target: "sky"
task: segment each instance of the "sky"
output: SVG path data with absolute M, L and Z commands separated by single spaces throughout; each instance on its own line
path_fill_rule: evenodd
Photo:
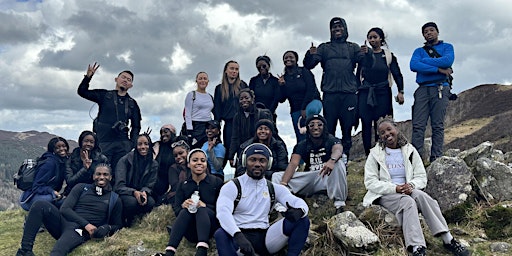
M 276 76 L 283 72 L 282 54 L 288 49 L 299 52 L 299 64 L 312 42 L 317 45 L 330 39 L 329 20 L 338 15 L 346 20 L 349 34 L 348 40 L 363 45 L 368 29 L 380 26 L 386 34 L 389 47 L 398 59 L 405 81 L 405 105 L 394 105 L 395 119 L 401 121 L 410 119 L 414 91 L 417 87 L 414 74 L 409 70 L 409 62 L 412 52 L 424 42 L 420 26 L 429 21 L 437 22 L 441 39 L 454 45 L 455 55 L 453 92 L 458 93 L 481 84 L 494 83 L 508 85 L 512 82 L 509 62 L 512 53 L 504 47 L 512 42 L 512 0 L 455 0 L 447 1 L 421 0 L 364 0 L 280 1 L 276 0 L 228 1 L 208 0 L 204 1 L 158 0 L 149 1 L 127 0 L 80 0 L 18 1 L 0 0 L 0 130 L 15 131 L 43 130 L 76 141 L 81 131 L 92 128 L 92 118 L 96 117 L 97 105 L 78 96 L 76 90 L 89 64 L 97 62 L 101 65 L 91 81 L 91 88 L 115 89 L 114 79 L 120 71 L 128 69 L 134 72 L 134 87 L 128 91 L 139 104 L 142 114 L 142 130 L 152 128 L 152 139 L 157 141 L 159 128 L 164 124 L 171 123 L 179 129 L 183 121 L 182 112 L 186 93 L 195 89 L 195 74 L 201 70 L 209 73 L 210 83 L 206 90 L 213 95 L 215 86 L 220 82 L 224 63 L 235 59 L 240 65 L 240 77 L 247 82 L 256 75 L 255 58 L 266 53 L 272 60 L 271 72 Z M 279 132 L 290 148 L 295 142 L 289 114 L 289 105 L 285 101 L 277 110 Z M 321 80 L 321 68 L 319 64 L 313 71 L 318 87 Z

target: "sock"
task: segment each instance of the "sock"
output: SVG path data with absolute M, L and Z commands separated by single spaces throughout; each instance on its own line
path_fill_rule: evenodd
M 450 232 L 444 232 L 446 233 L 442 233 L 441 235 L 442 241 L 443 239 L 444 244 L 450 244 L 453 238 L 453 237 Z

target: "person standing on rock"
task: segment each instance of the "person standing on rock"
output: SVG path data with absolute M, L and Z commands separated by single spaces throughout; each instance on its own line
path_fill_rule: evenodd
M 453 46 L 438 39 L 439 31 L 435 22 L 428 22 L 422 26 L 422 33 L 425 40 L 425 45 L 416 49 L 413 54 L 410 61 L 410 67 L 411 71 L 416 72 L 416 81 L 419 85 L 414 94 L 414 104 L 412 108 L 412 124 L 413 128 L 412 137 L 412 144 L 423 157 L 424 153 L 424 135 L 428 119 L 430 118 L 432 133 L 432 144 L 430 156 L 430 163 L 443 155 L 444 131 L 444 120 L 449 99 L 451 95 L 450 89 L 452 69 L 451 67 L 454 61 L 454 51 Z
M 419 217 L 420 211 L 433 235 L 442 239 L 445 248 L 457 256 L 467 256 L 471 254 L 461 243 L 454 239 L 450 232 L 445 219 L 442 214 L 437 201 L 421 190 L 426 187 L 427 181 L 425 169 L 421 158 L 418 152 L 398 129 L 396 124 L 391 118 L 382 118 L 378 123 L 379 142 L 370 152 L 365 164 L 364 183 L 368 191 L 363 200 L 363 205 L 367 207 L 373 204 L 380 205 L 394 214 L 402 227 L 406 248 L 414 256 L 421 256 L 426 255 L 426 244 Z

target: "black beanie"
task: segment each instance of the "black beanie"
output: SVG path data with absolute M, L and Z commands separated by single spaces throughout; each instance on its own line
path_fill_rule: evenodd
M 257 64 L 260 60 L 261 60 L 265 61 L 269 66 L 271 61 L 270 58 L 268 56 L 264 55 L 260 56 L 258 56 L 256 60 L 256 66 Z
M 330 24 L 330 29 L 332 29 L 332 27 L 336 24 L 343 24 L 343 22 L 341 18 L 339 17 L 335 17 L 331 19 Z
M 432 22 L 428 22 L 426 23 L 422 26 L 422 30 L 421 30 L 423 34 L 424 29 L 428 27 L 434 27 L 439 34 L 439 30 L 436 23 Z
M 324 117 L 322 115 L 316 114 L 314 115 L 312 115 L 308 117 L 306 121 L 306 125 L 309 125 L 310 122 L 314 120 L 318 120 L 322 121 L 324 125 L 326 125 L 326 121 Z
M 273 133 L 274 133 L 275 127 L 273 121 L 272 121 L 268 119 L 261 119 L 255 124 L 255 128 L 256 130 L 262 125 L 264 125 L 268 127 L 272 132 Z

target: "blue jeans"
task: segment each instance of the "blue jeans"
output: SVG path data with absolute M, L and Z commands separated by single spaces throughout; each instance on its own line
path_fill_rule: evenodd
M 321 113 L 322 107 L 322 102 L 319 100 L 314 99 L 307 105 L 305 110 L 306 112 L 306 118 L 312 115 Z M 301 115 L 301 111 L 296 111 L 291 113 L 292 123 L 292 125 L 294 129 L 297 141 L 297 144 L 301 141 L 305 139 L 305 134 L 301 134 L 297 125 L 299 118 Z

